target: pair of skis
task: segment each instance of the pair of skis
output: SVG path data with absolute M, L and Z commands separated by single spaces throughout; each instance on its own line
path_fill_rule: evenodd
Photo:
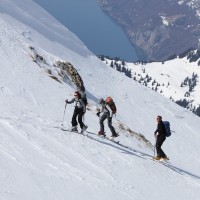
M 77 131 L 73 131 L 69 129 L 61 128 L 62 131 L 72 132 L 75 133 L 85 136 L 86 136 L 88 135 L 84 133 L 86 133 L 95 135 L 101 138 L 106 139 L 117 144 L 119 144 L 119 141 L 117 141 L 113 138 L 110 138 L 105 135 L 100 135 L 93 133 L 95 132 L 87 131 L 87 130 L 82 133 Z
M 120 146 L 129 150 L 133 151 L 139 155 L 140 153 L 142 157 L 147 159 L 150 160 L 151 160 L 164 165 L 169 168 L 172 169 L 173 166 L 172 167 L 170 163 L 169 160 L 162 159 L 160 160 L 155 160 L 153 157 L 149 156 L 145 156 L 142 152 L 142 154 L 136 150 L 133 149 L 120 143 L 121 142 L 114 140 L 116 139 L 112 139 L 106 136 L 96 134 L 96 133 L 89 131 L 84 131 L 83 133 L 79 132 L 75 132 L 69 129 L 61 128 L 62 131 L 64 131 L 78 134 L 83 136 L 90 137 L 88 138 L 92 137 L 87 134 L 89 134 L 98 136 L 100 138 L 105 139 L 114 143 Z M 176 170 L 173 169 L 175 172 Z
M 115 140 L 114 136 L 113 139 L 111 136 L 110 138 L 105 135 L 99 135 L 92 132 L 87 131 L 87 133 L 97 135 L 98 137 L 106 139 L 113 142 L 117 144 L 119 144 L 119 141 Z

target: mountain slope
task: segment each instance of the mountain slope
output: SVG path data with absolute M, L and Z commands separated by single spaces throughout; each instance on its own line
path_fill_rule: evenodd
M 123 75 L 109 68 L 93 55 L 76 36 L 60 24 L 30 0 L 25 1 L 3 0 L 0 3 L 1 34 L 0 45 L 0 65 L 1 69 L 0 86 L 0 172 L 0 199 L 13 200 L 22 199 L 38 200 L 71 199 L 125 199 L 160 199 L 161 194 L 163 199 L 198 199 L 200 194 L 199 156 L 199 118 L 152 91 L 132 81 Z M 90 131 L 96 133 L 99 128 L 98 119 L 96 115 L 97 98 L 109 95 L 113 97 L 119 110 L 117 116 L 114 120 L 114 125 L 120 133 L 121 146 L 91 134 L 84 136 L 61 131 L 59 127 L 62 122 L 65 98 L 72 98 L 75 87 L 71 80 L 62 78 L 60 68 L 56 65 L 58 61 L 63 62 L 70 62 L 77 70 L 84 82 L 89 101 L 88 109 L 85 119 Z M 154 145 L 153 133 L 156 127 L 155 117 L 159 114 L 163 115 L 163 119 L 171 120 L 172 128 L 175 132 L 166 142 L 164 148 L 170 159 L 171 164 L 162 165 L 149 159 L 153 154 L 153 149 L 142 140 L 137 139 L 134 133 L 123 130 L 122 126 L 127 127 L 138 133 L 143 134 Z M 73 106 L 67 105 L 64 123 L 65 127 L 70 127 L 71 116 L 73 111 Z M 35 59 L 35 52 L 44 59 Z M 106 127 L 108 137 L 110 132 Z
M 101 58 L 107 65 L 112 67 L 119 71 L 126 73 L 129 77 L 164 96 L 182 106 L 190 110 L 199 116 L 200 116 L 200 103 L 199 99 L 200 87 L 199 83 L 200 71 L 199 66 L 200 62 L 199 59 L 200 57 L 199 50 L 193 50 L 181 54 L 178 56 L 173 56 L 172 60 L 167 60 L 164 62 L 147 62 L 139 61 L 134 63 L 117 60 L 109 59 L 101 55 Z
M 128 0 L 124 1 L 116 0 L 97 0 L 102 9 L 118 23 L 118 24 L 122 26 L 129 39 L 136 48 L 138 55 L 143 59 L 145 55 L 148 60 L 163 60 L 168 59 L 168 57 L 174 54 L 178 54 L 189 49 L 193 47 L 195 49 L 199 47 L 199 36 L 200 32 L 199 25 L 199 1 L 186 0 L 182 1 L 172 0 L 156 0 L 152 1 L 144 0 Z

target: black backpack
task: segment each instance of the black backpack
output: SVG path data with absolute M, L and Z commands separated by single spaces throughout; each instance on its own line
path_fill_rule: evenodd
M 86 107 L 88 103 L 88 102 L 86 94 L 87 93 L 81 92 L 81 98 L 83 102 L 85 105 Z

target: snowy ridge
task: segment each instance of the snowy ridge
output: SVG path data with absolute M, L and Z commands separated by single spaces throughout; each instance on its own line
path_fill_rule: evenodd
M 162 199 L 190 199 L 197 200 L 200 194 L 199 153 L 199 118 L 190 112 L 182 108 L 151 90 L 129 79 L 123 75 L 108 67 L 92 54 L 76 36 L 60 24 L 30 0 L 24 4 L 24 0 L 1 0 L 0 5 L 0 35 L 0 65 L 1 69 L 0 84 L 0 172 L 0 199 L 5 200 L 52 200 L 63 199 L 76 200 L 103 199 L 107 200 L 114 199 L 118 200 L 147 199 L 157 200 L 162 194 Z M 89 101 L 89 105 L 85 119 L 89 131 L 96 133 L 99 129 L 98 119 L 96 115 L 97 99 L 109 95 L 113 97 L 118 109 L 117 115 L 113 123 L 120 135 L 119 139 L 121 146 L 89 133 L 87 137 L 66 132 L 60 130 L 63 115 L 65 99 L 73 97 L 74 85 L 60 78 L 58 71 L 55 65 L 56 61 L 69 62 L 75 67 L 83 79 Z M 154 140 L 153 133 L 156 127 L 155 119 L 158 114 L 162 115 L 164 119 L 169 120 L 175 133 L 166 141 L 163 147 L 170 159 L 170 163 L 162 164 L 149 160 L 154 153 L 151 147 L 139 138 L 134 136 L 134 132 L 141 134 L 154 146 Z M 67 104 L 64 126 L 69 129 L 73 107 Z M 34 48 L 45 60 L 45 62 L 34 62 L 31 53 L 30 47 Z M 48 73 L 49 69 L 60 81 L 54 80 Z M 106 130 L 108 137 L 110 133 L 106 126 Z
M 105 58 L 102 55 L 101 58 L 107 65 L 112 67 L 119 71 L 123 72 L 128 76 L 141 84 L 155 91 L 182 106 L 192 111 L 200 117 L 200 90 L 199 79 L 200 75 L 199 58 L 199 50 L 194 51 L 189 52 L 184 56 L 182 55 L 167 61 L 159 62 L 154 62 L 148 63 L 141 61 L 130 63 L 118 60 L 114 60 Z

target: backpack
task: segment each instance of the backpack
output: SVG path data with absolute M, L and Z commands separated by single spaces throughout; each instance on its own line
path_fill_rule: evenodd
M 86 106 L 88 104 L 87 97 L 85 92 L 81 91 L 80 93 L 80 97 L 85 105 Z
M 81 98 L 83 102 L 85 105 L 85 107 L 88 103 L 87 98 L 85 92 L 84 95 L 81 96 Z
M 168 121 L 163 121 L 163 123 L 165 127 L 165 129 L 166 137 L 169 137 L 171 135 L 170 124 Z
M 108 105 L 112 111 L 113 114 L 115 114 L 117 110 L 116 107 L 116 106 L 112 98 L 111 97 L 107 97 L 105 101 L 106 103 L 106 105 Z

